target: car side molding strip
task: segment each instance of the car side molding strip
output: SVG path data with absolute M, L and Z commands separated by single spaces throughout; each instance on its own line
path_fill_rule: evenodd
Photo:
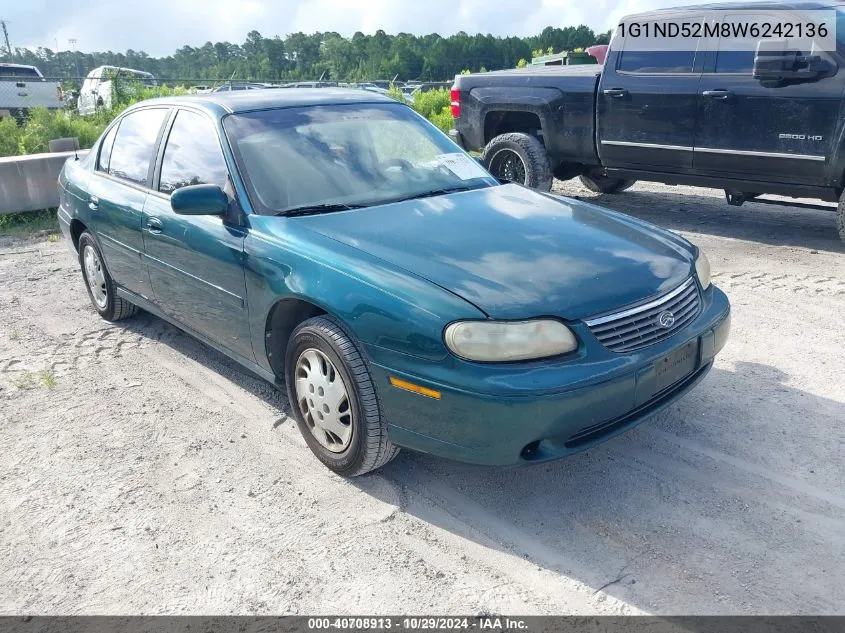
M 825 161 L 826 157 L 822 155 L 812 155 L 770 152 L 743 150 L 724 149 L 695 147 L 693 151 L 698 152 L 739 155 L 760 157 L 773 158 L 782 158 L 817 161 Z
M 689 146 L 683 146 L 647 143 L 622 141 L 606 140 L 600 140 L 602 145 L 637 147 L 655 149 L 661 149 L 681 151 L 693 151 L 694 148 Z
M 658 144 L 635 142 L 607 140 L 601 140 L 601 144 L 613 146 L 621 146 L 671 150 L 680 151 L 689 151 L 719 154 L 751 156 L 769 158 L 781 158 L 817 161 L 823 162 L 827 159 L 822 155 L 813 155 L 744 150 L 698 147 L 682 146 Z

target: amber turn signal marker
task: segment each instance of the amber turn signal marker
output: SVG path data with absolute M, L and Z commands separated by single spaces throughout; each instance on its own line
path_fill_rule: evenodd
M 414 384 L 404 380 L 391 376 L 389 380 L 391 384 L 395 387 L 409 391 L 435 399 L 441 399 L 441 392 Z

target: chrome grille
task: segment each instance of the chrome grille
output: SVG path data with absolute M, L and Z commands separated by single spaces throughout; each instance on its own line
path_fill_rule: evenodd
M 616 352 L 625 352 L 639 349 L 666 339 L 692 321 L 699 313 L 701 306 L 699 291 L 694 279 L 690 277 L 685 283 L 655 300 L 607 315 L 594 317 L 585 321 L 587 325 L 602 344 L 609 349 Z M 672 314 L 670 319 L 665 313 Z

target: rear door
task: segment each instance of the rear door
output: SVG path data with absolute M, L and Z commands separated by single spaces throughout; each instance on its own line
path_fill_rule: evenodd
M 688 171 L 692 166 L 692 161 L 698 88 L 704 56 L 698 40 L 693 43 L 683 38 L 685 50 L 649 50 L 628 32 L 618 27 L 605 65 L 597 96 L 597 126 L 598 152 L 603 164 L 610 167 L 652 169 L 663 171 Z M 658 20 L 637 22 L 641 33 L 647 29 L 653 32 L 656 25 L 672 25 L 673 29 L 703 23 L 703 16 L 696 14 L 667 14 Z
M 188 327 L 250 360 L 254 359 L 250 338 L 243 265 L 245 229 L 232 223 L 225 216 L 196 216 L 175 214 L 170 205 L 170 194 L 180 187 L 199 184 L 214 184 L 228 189 L 229 173 L 220 145 L 216 126 L 206 114 L 188 109 L 179 109 L 171 122 L 160 152 L 157 188 L 147 199 L 144 211 L 143 227 L 145 256 L 156 302 L 167 314 Z
M 143 211 L 152 178 L 155 150 L 169 110 L 165 108 L 146 108 L 133 111 L 120 119 L 109 131 L 102 144 L 96 170 L 90 179 L 87 202 L 94 227 L 109 273 L 117 284 L 145 298 L 151 298 L 149 279 L 142 259 L 143 243 L 141 232 Z
M 713 41 L 707 65 L 700 84 L 694 163 L 695 171 L 704 175 L 725 176 L 772 182 L 820 185 L 825 181 L 825 161 L 839 122 L 845 79 L 845 73 L 830 54 L 819 50 L 813 52 L 831 63 L 833 74 L 809 82 L 769 85 L 753 78 L 752 71 L 755 51 L 738 45 L 731 37 Z M 725 12 L 722 22 L 774 23 L 784 21 L 783 12 L 778 14 L 762 11 L 758 14 Z

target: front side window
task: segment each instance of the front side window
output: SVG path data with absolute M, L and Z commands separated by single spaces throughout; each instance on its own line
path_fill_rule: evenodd
M 137 110 L 125 116 L 120 122 L 118 131 L 112 148 L 109 166 L 109 174 L 144 186 L 149 186 L 148 175 L 151 161 L 155 151 L 157 137 L 168 110 L 161 108 Z
M 177 114 L 167 140 L 162 162 L 159 191 L 169 194 L 181 187 L 200 184 L 212 184 L 224 187 L 228 177 L 228 171 L 219 146 L 217 132 L 211 121 L 204 116 L 190 111 L 182 110 Z
M 755 51 L 748 46 L 748 39 L 725 37 L 719 39 L 715 68 L 715 73 L 744 74 L 752 74 Z M 765 23 L 769 22 L 774 23 L 779 19 L 774 16 L 741 14 L 740 16 L 734 15 L 724 15 L 724 23 L 742 22 L 749 23 Z
M 443 192 L 492 186 L 498 183 L 476 162 L 433 126 L 404 105 L 358 103 L 268 110 L 229 115 L 224 121 L 224 127 L 253 202 L 259 213 L 275 215 L 316 206 L 370 206 L 417 197 L 433 196 Z
M 759 39 L 749 47 L 750 38 L 744 39 L 739 38 L 723 37 L 719 41 L 715 67 L 715 73 L 743 74 L 752 75 L 756 49 L 762 39 Z M 775 24 L 784 19 L 780 16 L 763 14 L 757 15 L 744 13 L 739 15 L 726 15 L 724 19 L 725 23 L 766 24 Z M 812 50 L 802 51 L 805 55 L 819 55 L 832 63 L 834 61 L 824 52 L 818 48 L 815 42 Z M 837 10 L 837 38 L 844 37 L 840 32 L 840 15 L 845 15 Z M 796 17 L 796 22 L 800 21 L 800 13 Z

